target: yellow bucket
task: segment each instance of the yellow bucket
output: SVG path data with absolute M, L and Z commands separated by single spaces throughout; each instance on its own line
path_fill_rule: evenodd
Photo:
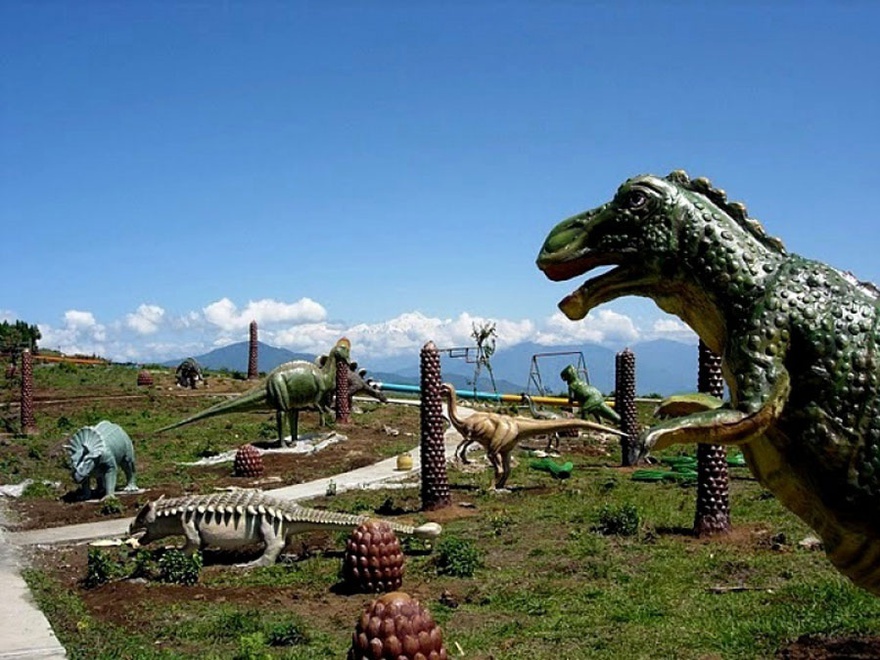
M 397 456 L 397 465 L 396 469 L 400 471 L 407 471 L 413 469 L 413 459 L 411 455 L 407 453 Z

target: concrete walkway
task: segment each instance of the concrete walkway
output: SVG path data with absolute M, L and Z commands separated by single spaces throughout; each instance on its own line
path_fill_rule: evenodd
M 8 520 L 3 516 L 2 499 L 0 499 L 0 583 L 2 590 L 0 601 L 0 660 L 20 658 L 54 659 L 67 657 L 46 618 L 36 605 L 20 573 L 23 562 L 23 547 L 46 544 L 77 544 L 105 538 L 125 537 L 132 518 L 112 520 L 37 530 L 14 532 L 4 531 Z M 410 452 L 413 458 L 413 469 L 406 471 L 396 471 L 396 457 L 368 466 L 328 478 L 266 491 L 273 496 L 296 500 L 306 500 L 325 495 L 332 480 L 338 493 L 349 490 L 366 488 L 376 484 L 401 481 L 417 475 L 420 469 L 419 452 L 416 448 Z M 451 426 L 445 437 L 447 461 L 454 458 L 454 450 L 462 438 Z

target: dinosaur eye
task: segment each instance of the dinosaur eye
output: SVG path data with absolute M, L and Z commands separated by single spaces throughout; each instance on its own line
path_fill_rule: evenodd
M 625 202 L 626 206 L 632 209 L 638 209 L 644 207 L 648 200 L 648 196 L 643 192 L 639 190 L 632 190 L 626 195 Z

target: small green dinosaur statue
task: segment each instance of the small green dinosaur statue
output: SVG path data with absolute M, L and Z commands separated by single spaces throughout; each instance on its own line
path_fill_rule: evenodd
M 327 356 L 322 356 L 315 362 L 298 360 L 285 363 L 272 370 L 263 383 L 233 399 L 219 403 L 195 415 L 160 429 L 155 433 L 161 433 L 187 424 L 218 415 L 272 409 L 276 410 L 276 423 L 279 447 L 284 444 L 283 417 L 286 412 L 289 421 L 291 444 L 298 439 L 298 414 L 300 409 L 313 408 L 319 410 L 322 425 L 328 422 L 325 416 L 332 412 L 327 406 L 331 398 L 327 393 L 335 390 L 336 369 L 339 363 L 347 365 L 350 358 L 350 341 L 342 337 Z
M 578 406 L 581 419 L 586 419 L 586 415 L 592 415 L 599 423 L 603 417 L 612 422 L 619 425 L 621 420 L 619 414 L 605 402 L 604 397 L 599 389 L 590 385 L 584 380 L 580 378 L 574 365 L 567 365 L 561 372 L 560 377 L 568 386 L 568 397 L 570 402 Z
M 664 178 L 644 174 L 624 182 L 611 202 L 563 221 L 551 230 L 538 256 L 537 265 L 551 280 L 567 280 L 599 266 L 614 265 L 613 269 L 588 281 L 559 303 L 560 308 L 572 320 L 582 319 L 595 306 L 627 294 L 652 298 L 661 309 L 681 317 L 721 359 L 730 394 L 730 405 L 667 420 L 647 431 L 640 440 L 643 453 L 678 443 L 739 444 L 755 477 L 822 537 L 830 561 L 857 585 L 880 595 L 880 356 L 878 352 L 878 289 L 824 264 L 787 253 L 779 240 L 768 236 L 741 204 L 731 202 L 705 178 L 692 179 L 678 170 Z

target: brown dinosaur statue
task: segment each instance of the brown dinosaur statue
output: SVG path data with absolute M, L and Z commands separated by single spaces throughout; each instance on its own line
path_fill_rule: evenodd
M 463 439 L 456 449 L 456 455 L 462 457 L 468 445 L 475 441 L 484 447 L 494 471 L 493 489 L 503 488 L 510 474 L 510 454 L 520 440 L 541 435 L 572 429 L 589 429 L 621 436 L 627 435 L 619 431 L 594 422 L 576 419 L 541 420 L 518 416 L 510 416 L 492 412 L 474 411 L 467 417 L 460 416 L 457 406 L 457 399 L 454 386 L 445 382 L 441 387 L 441 392 L 447 402 L 447 415 L 454 428 L 462 435 Z

